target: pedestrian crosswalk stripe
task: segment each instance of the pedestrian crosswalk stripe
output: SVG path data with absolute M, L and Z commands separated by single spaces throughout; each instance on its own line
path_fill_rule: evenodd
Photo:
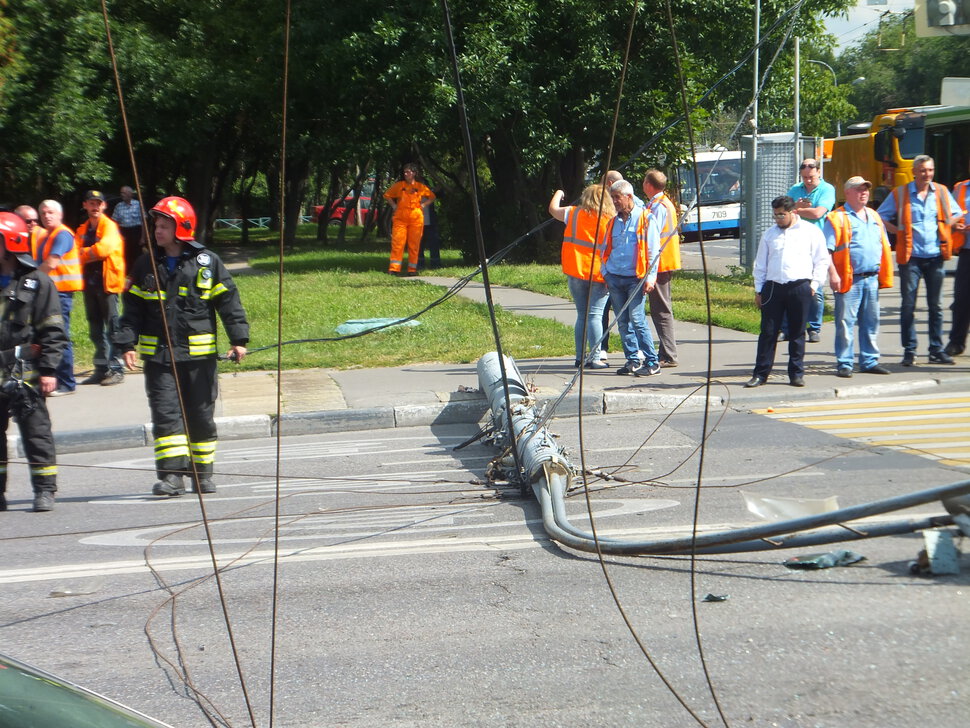
M 842 399 L 754 410 L 758 414 L 862 442 L 875 447 L 884 447 L 908 452 L 937 460 L 942 464 L 967 467 L 970 463 L 970 397 L 965 394 L 927 396 L 913 395 L 900 397 L 857 400 Z

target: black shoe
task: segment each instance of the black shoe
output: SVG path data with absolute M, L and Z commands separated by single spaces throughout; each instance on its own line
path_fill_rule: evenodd
M 939 351 L 934 353 L 929 353 L 929 362 L 932 363 L 948 365 L 954 365 L 955 363 L 951 356 L 944 351 Z
M 876 364 L 871 367 L 859 370 L 862 373 L 883 375 L 887 375 L 891 374 L 890 370 L 880 364 Z
M 0 493 L 0 512 L 8 510 L 7 509 L 7 504 L 4 493 Z
M 153 485 L 152 494 L 158 496 L 182 496 L 185 492 L 182 476 L 173 474 L 167 474 L 160 480 Z
M 105 378 L 108 372 L 104 370 L 95 369 L 93 373 L 88 377 L 80 382 L 81 385 L 91 385 L 100 384 Z
M 797 387 L 805 387 L 805 382 L 803 377 L 799 375 L 790 377 L 790 386 Z
M 634 376 L 638 377 L 645 376 L 651 376 L 659 374 L 661 370 L 661 366 L 659 362 L 648 365 L 644 365 L 642 366 L 634 372 Z
M 206 478 L 200 480 L 198 484 L 195 488 L 196 492 L 207 494 L 216 493 L 216 487 L 212 480 Z
M 959 356 L 964 353 L 965 347 L 963 346 L 957 345 L 950 341 L 946 346 L 944 350 L 945 353 L 951 356 Z
M 851 378 L 853 375 L 853 371 L 851 367 L 839 367 L 837 371 L 836 376 L 843 378 Z
M 914 353 L 910 351 L 905 351 L 901 363 L 902 366 L 907 367 L 912 367 L 915 363 L 915 357 Z
M 624 366 L 617 370 L 615 374 L 624 375 L 635 374 L 643 368 L 643 363 L 638 360 L 633 360 L 625 362 Z
M 48 512 L 53 510 L 55 502 L 54 493 L 47 491 L 36 492 L 33 502 L 32 510 L 35 512 Z
M 119 384 L 124 381 L 124 372 L 116 370 L 111 370 L 105 375 L 100 383 L 103 386 L 110 386 Z
M 810 343 L 819 343 L 821 339 L 820 332 L 811 330 L 807 332 L 807 341 Z
M 766 378 L 761 376 L 755 375 L 749 381 L 744 384 L 744 388 L 753 388 L 761 386 L 766 383 Z

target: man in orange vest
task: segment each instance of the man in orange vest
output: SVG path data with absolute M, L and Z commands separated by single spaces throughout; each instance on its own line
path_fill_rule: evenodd
M 852 176 L 844 183 L 845 205 L 826 216 L 823 228 L 827 246 L 832 256 L 830 283 L 835 295 L 835 351 L 837 363 L 837 377 L 852 378 L 854 354 L 854 328 L 859 325 L 859 358 L 860 372 L 887 376 L 891 371 L 879 364 L 878 331 L 880 314 L 878 296 L 878 289 L 891 287 L 893 282 L 893 265 L 891 250 L 885 228 L 878 214 L 867 207 L 872 183 L 859 176 Z
M 82 385 L 97 384 L 108 386 L 121 383 L 124 379 L 123 362 L 111 342 L 118 329 L 119 320 L 118 299 L 124 289 L 125 278 L 124 244 L 117 224 L 105 214 L 106 202 L 102 191 L 90 190 L 85 195 L 83 204 L 89 218 L 77 228 L 75 239 L 82 268 L 84 299 L 90 337 L 95 349 L 93 374 L 81 382 Z
M 646 172 L 642 185 L 646 198 L 646 207 L 655 218 L 660 236 L 660 245 L 656 284 L 652 291 L 648 293 L 651 317 L 657 332 L 659 344 L 659 358 L 661 367 L 674 367 L 678 366 L 676 340 L 674 334 L 674 320 L 671 301 L 671 281 L 675 271 L 681 269 L 680 239 L 677 233 L 677 212 L 672 202 L 665 194 L 667 179 L 665 174 L 655 169 L 651 169 Z
M 970 329 L 970 246 L 965 245 L 966 233 L 964 229 L 957 228 L 953 233 L 952 240 L 953 251 L 958 251 L 958 262 L 954 277 L 954 299 L 951 307 L 952 317 L 951 329 L 945 351 L 949 356 L 960 356 L 965 350 L 967 336 Z M 954 185 L 953 194 L 961 211 L 967 211 L 969 180 L 964 180 Z
M 70 330 L 70 318 L 73 306 L 74 292 L 82 290 L 83 284 L 80 265 L 73 232 L 63 224 L 63 208 L 57 200 L 45 200 L 39 205 L 40 217 L 43 228 L 33 253 L 40 269 L 50 277 L 58 291 L 65 332 L 68 340 L 61 362 L 56 371 L 57 387 L 48 396 L 59 396 L 73 394 L 76 388 L 73 366 L 74 362 Z
M 914 366 L 917 347 L 917 337 L 914 322 L 914 314 L 920 279 L 925 279 L 929 324 L 929 363 L 954 365 L 952 357 L 944 351 L 942 338 L 943 318 L 941 295 L 944 278 L 944 261 L 951 257 L 952 228 L 963 229 L 962 213 L 952 195 L 944 185 L 933 182 L 935 163 L 931 156 L 918 155 L 913 162 L 914 181 L 896 188 L 880 205 L 878 212 L 890 233 L 896 233 L 896 255 L 900 280 L 901 305 L 900 309 L 901 341 L 904 351 L 902 366 Z

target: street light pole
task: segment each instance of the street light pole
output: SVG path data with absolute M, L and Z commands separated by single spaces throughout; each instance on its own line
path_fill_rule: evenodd
M 810 59 L 806 59 L 808 63 L 814 63 L 825 67 L 832 73 L 833 77 L 834 86 L 837 91 L 838 86 L 838 82 L 836 73 L 830 65 L 824 62 Z M 837 130 L 837 137 L 841 137 L 841 124 L 840 119 L 836 118 Z

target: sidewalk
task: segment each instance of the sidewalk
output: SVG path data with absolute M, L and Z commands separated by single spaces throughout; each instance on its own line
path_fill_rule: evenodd
M 688 406 L 702 406 L 710 353 L 711 405 L 741 407 L 766 406 L 797 400 L 917 393 L 935 389 L 970 389 L 970 357 L 958 357 L 956 367 L 927 364 L 925 303 L 919 299 L 917 319 L 921 353 L 916 367 L 900 367 L 898 287 L 882 292 L 881 362 L 894 372 L 889 376 L 857 374 L 849 380 L 835 377 L 834 328 L 830 322 L 824 323 L 821 343 L 806 345 L 806 387 L 794 389 L 788 385 L 786 344 L 780 344 L 774 372 L 765 386 L 748 390 L 740 386 L 751 377 L 757 336 L 739 332 L 676 321 L 679 367 L 664 369 L 658 376 L 638 378 L 614 374 L 623 361 L 622 352 L 612 352 L 610 369 L 583 371 L 582 404 L 583 414 L 606 414 L 670 408 L 689 398 Z M 285 435 L 424 425 L 478 422 L 488 408 L 478 389 L 476 363 L 462 364 L 416 364 L 393 368 L 344 370 L 285 370 L 281 377 L 281 416 L 277 422 L 277 379 L 275 371 L 220 374 L 220 395 L 217 411 L 220 440 L 272 436 L 279 429 Z M 151 445 L 150 420 L 141 373 L 129 373 L 123 383 L 112 387 L 79 386 L 76 394 L 48 400 L 59 453 Z M 510 288 L 492 287 L 493 300 L 507 311 L 558 320 L 571 327 L 576 317 L 572 302 Z M 573 357 L 516 360 L 521 373 L 535 388 L 539 401 L 555 398 L 574 376 Z M 579 411 L 579 382 L 556 411 L 562 417 Z M 460 294 L 480 302 L 485 300 L 482 283 L 473 281 Z M 453 280 L 424 275 L 414 279 L 449 287 Z M 952 301 L 952 280 L 948 277 L 944 287 L 944 301 Z M 15 440 L 16 427 L 10 427 L 9 437 Z M 673 292 L 676 312 L 676 278 Z

